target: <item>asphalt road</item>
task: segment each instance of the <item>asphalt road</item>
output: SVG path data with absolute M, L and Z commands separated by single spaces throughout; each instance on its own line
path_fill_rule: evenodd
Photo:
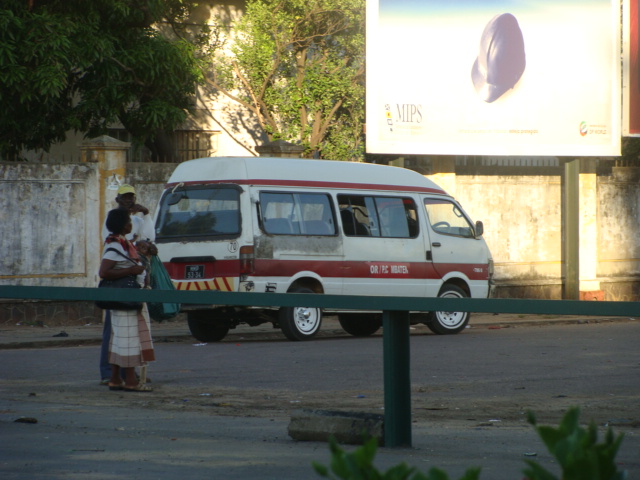
M 325 338 L 301 343 L 275 340 L 226 342 L 202 345 L 190 339 L 155 344 L 158 361 L 148 367 L 155 391 L 149 394 L 111 392 L 97 384 L 98 346 L 0 350 L 0 474 L 3 479 L 105 479 L 114 478 L 159 479 L 286 479 L 319 478 L 310 466 L 312 461 L 329 464 L 329 453 L 325 443 L 291 441 L 286 431 L 292 413 L 301 408 L 375 412 L 381 413 L 384 405 L 381 337 L 366 338 Z M 417 327 L 411 337 L 413 448 L 395 449 L 381 448 L 375 463 L 381 470 L 403 461 L 425 472 L 433 466 L 445 469 L 453 480 L 471 466 L 482 466 L 481 479 L 520 479 L 526 457 L 554 470 L 554 462 L 524 418 L 527 410 L 534 410 L 542 424 L 556 424 L 569 406 L 580 406 L 584 423 L 594 420 L 603 434 L 606 426 L 626 435 L 617 461 L 631 478 L 640 478 L 640 321 L 605 322 L 470 329 L 457 336 L 434 336 Z M 35 419 L 37 423 L 15 422 L 24 417 Z

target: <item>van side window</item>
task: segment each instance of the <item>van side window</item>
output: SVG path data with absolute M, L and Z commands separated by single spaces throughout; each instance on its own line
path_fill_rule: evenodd
M 413 199 L 402 197 L 369 196 L 353 195 L 338 195 L 339 210 L 344 232 L 346 236 L 366 236 L 392 238 L 412 238 L 417 236 L 418 232 L 417 210 Z
M 263 228 L 266 233 L 277 235 L 335 235 L 336 231 L 334 216 L 328 194 L 301 193 L 260 192 L 260 220 Z
M 166 193 L 162 198 L 160 208 L 160 215 L 156 221 L 156 239 L 172 237 L 225 236 L 239 236 L 241 229 L 239 206 L 240 189 L 233 187 L 207 186 L 209 187 L 188 188 Z
M 441 199 L 425 198 L 424 202 L 428 218 L 431 226 L 434 231 L 441 234 L 459 236 L 467 238 L 474 238 L 474 230 L 472 225 L 457 205 L 452 202 Z

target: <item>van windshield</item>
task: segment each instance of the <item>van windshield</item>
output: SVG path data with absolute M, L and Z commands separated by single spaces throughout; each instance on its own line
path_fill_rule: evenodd
M 238 236 L 240 232 L 239 198 L 240 192 L 238 188 L 233 186 L 209 186 L 205 187 L 195 187 L 165 192 L 161 200 L 155 227 L 157 240 L 179 237 L 209 236 Z
M 458 206 L 450 201 L 439 199 L 425 198 L 424 203 L 431 226 L 435 232 L 442 234 L 460 236 L 469 238 L 473 238 L 474 234 L 474 230 L 472 225 Z

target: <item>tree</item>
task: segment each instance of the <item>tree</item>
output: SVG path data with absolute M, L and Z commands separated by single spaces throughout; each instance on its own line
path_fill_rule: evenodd
M 171 130 L 184 121 L 192 104 L 197 83 L 202 77 L 195 55 L 196 45 L 180 39 L 171 40 L 151 26 L 161 22 L 176 22 L 187 15 L 190 7 L 181 0 L 101 0 L 97 3 L 78 0 L 0 0 L 0 156 L 12 158 L 23 149 L 48 149 L 52 143 L 64 140 L 67 130 L 83 131 L 90 137 L 105 133 L 108 125 L 119 120 L 137 141 L 149 143 L 163 130 Z
M 233 29 L 233 43 L 226 56 L 218 49 L 206 82 L 253 113 L 259 125 L 271 140 L 281 139 L 304 146 L 306 156 L 349 160 L 362 159 L 363 153 L 365 46 L 364 40 L 365 20 L 365 0 L 248 0 L 244 15 Z

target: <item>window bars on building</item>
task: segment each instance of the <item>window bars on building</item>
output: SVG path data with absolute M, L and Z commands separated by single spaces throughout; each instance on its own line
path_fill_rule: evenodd
M 132 145 L 128 153 L 127 162 L 136 162 L 178 163 L 197 158 L 213 156 L 217 150 L 217 144 L 219 131 L 203 130 L 178 130 L 159 136 L 154 140 L 142 145 L 133 142 L 130 133 L 123 129 L 108 129 L 108 135 L 122 141 L 130 142 Z

